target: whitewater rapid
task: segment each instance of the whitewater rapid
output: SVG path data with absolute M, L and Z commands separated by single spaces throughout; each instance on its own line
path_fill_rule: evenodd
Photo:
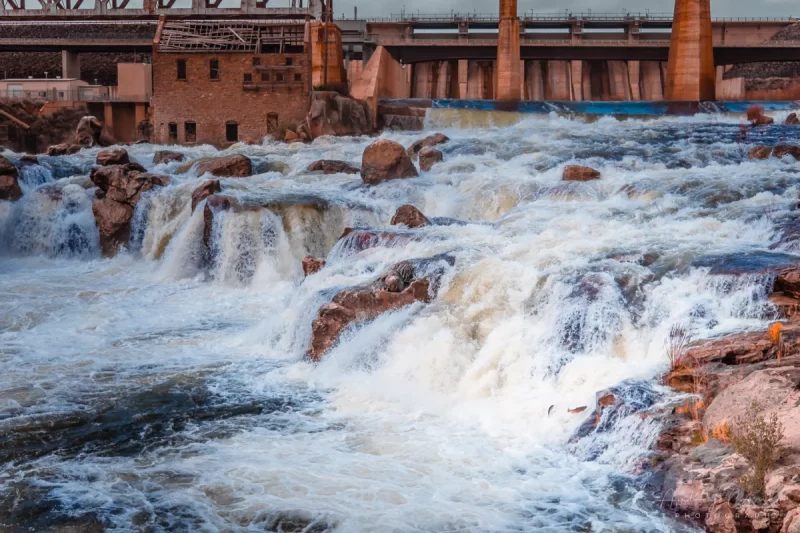
M 656 421 L 631 417 L 608 433 L 569 443 L 593 407 L 596 392 L 629 379 L 653 383 L 667 367 L 663 345 L 670 328 L 678 324 L 699 338 L 766 324 L 774 312 L 766 298 L 770 277 L 759 272 L 758 261 L 792 260 L 796 246 L 779 240 L 797 215 L 798 165 L 793 160 L 747 161 L 746 153 L 754 143 L 797 142 L 797 132 L 779 125 L 741 137 L 740 118 L 711 115 L 651 120 L 528 118 L 479 129 L 461 128 L 451 114 L 428 118 L 428 129 L 447 133 L 443 162 L 418 178 L 365 187 L 357 175 L 315 175 L 304 171 L 316 159 L 340 159 L 357 164 L 370 138 L 320 138 L 310 145 L 273 143 L 229 149 L 252 158 L 260 174 L 246 179 L 222 179 L 223 193 L 263 207 L 215 216 L 210 262 L 203 261 L 203 209 L 191 213 L 190 196 L 202 177 L 175 173 L 179 164 L 152 165 L 153 145 L 127 146 L 132 159 L 154 172 L 172 176 L 170 186 L 149 193 L 138 205 L 129 250 L 110 260 L 101 257 L 91 209 L 93 191 L 87 177 L 97 150 L 42 161 L 22 170 L 23 200 L 0 204 L 0 458 L 0 525 L 44 530 L 56 524 L 91 524 L 117 531 L 342 531 L 347 532 L 690 531 L 644 494 L 638 483 L 659 428 Z M 339 289 L 370 282 L 400 260 L 432 257 L 444 253 L 456 257 L 433 304 L 409 306 L 352 331 L 316 366 L 304 360 L 316 311 Z M 395 209 L 411 203 L 428 216 L 452 219 L 447 223 L 410 232 L 388 225 Z M 359 252 L 338 238 L 348 226 L 402 234 Z M 600 169 L 603 179 L 588 183 L 562 183 L 561 170 L 572 162 Z M 308 254 L 328 259 L 324 270 L 304 280 L 300 260 Z M 744 259 L 751 271 L 724 276 L 714 265 Z M 428 133 L 384 133 L 406 146 Z M 218 153 L 204 146 L 178 149 L 192 159 Z M 41 186 L 61 189 L 61 197 L 41 193 Z M 582 415 L 567 410 L 589 405 Z

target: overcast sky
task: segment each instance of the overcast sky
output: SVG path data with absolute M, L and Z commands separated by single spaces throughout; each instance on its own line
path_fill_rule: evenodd
M 348 19 L 353 16 L 353 7 L 358 6 L 359 16 L 368 17 L 388 16 L 399 13 L 404 7 L 407 12 L 434 13 L 462 12 L 496 13 L 498 9 L 498 0 L 333 0 L 337 17 L 344 13 Z M 585 12 L 590 9 L 595 12 L 619 12 L 625 10 L 633 12 L 643 12 L 648 9 L 655 13 L 673 12 L 674 2 L 670 0 L 519 0 L 519 11 L 550 12 L 564 12 L 565 8 L 574 13 Z M 800 16 L 800 0 L 712 0 L 712 11 L 714 17 L 777 17 Z

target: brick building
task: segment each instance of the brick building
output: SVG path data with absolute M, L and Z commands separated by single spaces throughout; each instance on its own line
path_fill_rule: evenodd
M 155 143 L 210 144 L 221 146 L 243 140 L 259 140 L 285 126 L 294 127 L 304 120 L 309 108 L 311 85 L 310 55 L 305 44 L 305 23 L 295 23 L 263 21 L 218 21 L 200 22 L 177 21 L 161 23 L 155 39 L 153 54 L 153 98 L 151 102 Z

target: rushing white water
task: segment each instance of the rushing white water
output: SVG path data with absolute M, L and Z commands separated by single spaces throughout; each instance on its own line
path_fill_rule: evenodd
M 791 241 L 771 251 L 796 213 L 798 167 L 794 161 L 746 161 L 749 144 L 798 135 L 776 126 L 739 143 L 739 119 L 711 116 L 644 121 L 604 118 L 592 123 L 550 116 L 480 130 L 449 127 L 444 161 L 419 177 L 365 188 L 357 175 L 311 175 L 304 169 L 317 158 L 356 162 L 371 139 L 318 139 L 311 146 L 275 144 L 234 148 L 268 171 L 247 179 L 223 179 L 222 190 L 254 208 L 221 213 L 213 221 L 210 259 L 203 246 L 203 209 L 191 213 L 190 193 L 202 180 L 193 173 L 174 175 L 177 164 L 152 166 L 152 146 L 129 146 L 132 158 L 155 172 L 172 174 L 170 186 L 147 194 L 137 209 L 130 250 L 113 259 L 101 259 L 91 209 L 92 190 L 86 180 L 95 152 L 42 160 L 42 168 L 24 171 L 25 198 L 14 204 L 0 203 L 0 436 L 6 450 L 0 473 L 0 524 L 45 529 L 51 524 L 94 521 L 119 531 L 678 531 L 686 529 L 643 497 L 635 478 L 658 430 L 657 422 L 629 416 L 608 432 L 568 443 L 589 412 L 571 415 L 567 409 L 593 405 L 595 392 L 627 380 L 653 380 L 667 366 L 662 347 L 669 329 L 679 323 L 699 338 L 763 324 L 771 315 L 762 263 L 793 260 Z M 316 311 L 339 288 L 370 282 L 395 262 L 446 253 L 455 258 L 432 305 L 407 307 L 350 332 L 317 366 L 303 360 Z M 395 208 L 410 202 L 429 216 L 462 221 L 409 232 L 388 225 Z M 385 229 L 400 236 L 379 238 L 366 250 L 338 238 L 346 227 Z M 603 172 L 600 182 L 564 183 L 559 178 L 566 163 L 589 164 Z M 306 255 L 327 256 L 327 267 L 304 281 L 300 261 Z M 408 146 L 422 134 L 386 134 Z M 215 153 L 210 146 L 184 150 L 192 158 Z

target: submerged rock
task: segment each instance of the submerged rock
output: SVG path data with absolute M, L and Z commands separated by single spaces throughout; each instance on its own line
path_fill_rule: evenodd
M 19 179 L 18 172 L 15 166 L 11 161 L 0 155 L 0 200 L 15 201 L 22 197 L 22 191 L 19 185 Z
M 622 418 L 652 408 L 663 396 L 650 382 L 631 380 L 626 380 L 615 386 L 596 393 L 595 409 L 590 416 L 571 438 L 571 443 L 588 436 L 593 433 L 600 433 L 608 431 Z
M 375 185 L 387 180 L 417 177 L 418 173 L 405 149 L 398 143 L 385 139 L 379 139 L 370 145 L 364 152 L 362 159 L 361 176 L 364 183 L 370 185 Z
M 787 117 L 784 123 L 786 125 L 800 125 L 800 117 L 799 119 L 797 113 L 792 113 L 787 116 Z
M 56 156 L 71 155 L 79 152 L 82 148 L 82 146 L 78 145 L 64 143 L 62 144 L 54 145 L 47 148 L 46 154 L 49 156 Z
M 434 164 L 443 161 L 443 156 L 442 152 L 436 149 L 426 147 L 421 150 L 419 154 L 419 159 L 420 169 L 427 172 L 431 170 Z
M 253 167 L 250 159 L 242 155 L 235 155 L 212 158 L 205 158 L 198 161 L 196 170 L 198 177 L 207 173 L 219 177 L 248 177 L 253 175 Z
M 441 133 L 436 133 L 417 141 L 408 148 L 408 152 L 410 157 L 415 160 L 423 149 L 428 148 L 449 142 L 450 138 Z
M 564 168 L 562 175 L 563 181 L 572 181 L 585 182 L 600 179 L 601 173 L 595 169 L 589 167 L 577 165 L 569 165 Z
M 800 161 L 800 146 L 796 146 L 781 144 L 774 147 L 761 145 L 753 147 L 748 154 L 748 159 L 753 160 L 766 160 L 773 156 L 777 158 L 781 158 L 787 155 L 790 155 Z
M 357 168 L 344 161 L 336 160 L 319 160 L 309 165 L 307 169 L 310 172 L 321 172 L 326 175 L 331 174 L 343 173 L 348 174 L 357 174 L 361 171 Z
M 109 256 L 115 255 L 120 247 L 128 242 L 130 238 L 131 222 L 135 208 L 141 198 L 141 194 L 154 188 L 166 186 L 169 182 L 169 177 L 147 174 L 141 166 L 135 163 L 124 165 L 113 165 L 93 168 L 90 178 L 100 191 L 92 207 L 100 234 L 101 247 L 104 255 Z
M 130 162 L 129 156 L 127 151 L 121 148 L 115 148 L 111 149 L 103 150 L 97 154 L 96 161 L 97 164 L 102 166 L 119 165 L 124 165 Z
M 323 259 L 315 258 L 311 256 L 308 256 L 303 259 L 302 264 L 303 270 L 306 277 L 311 275 L 319 271 L 326 265 L 326 261 Z
M 393 225 L 397 225 L 401 224 L 411 228 L 416 228 L 431 225 L 431 221 L 415 207 L 411 205 L 404 205 L 398 208 L 390 223 Z
M 103 128 L 102 124 L 95 116 L 84 116 L 79 122 L 76 128 L 75 137 L 75 143 L 83 147 L 106 146 L 108 143 L 101 139 Z
M 39 160 L 37 156 L 32 154 L 24 154 L 19 158 L 21 165 L 39 165 Z
M 305 129 L 313 139 L 325 135 L 347 136 L 354 135 L 362 135 L 372 133 L 374 121 L 369 106 L 366 102 L 343 96 L 335 92 L 327 91 L 312 92 L 310 106 L 305 125 Z
M 163 164 L 173 162 L 180 162 L 184 161 L 185 157 L 182 153 L 173 151 L 156 151 L 153 157 L 153 164 Z
M 221 191 L 220 180 L 207 180 L 193 191 L 191 199 L 191 210 L 193 213 L 197 205 L 210 196 Z

